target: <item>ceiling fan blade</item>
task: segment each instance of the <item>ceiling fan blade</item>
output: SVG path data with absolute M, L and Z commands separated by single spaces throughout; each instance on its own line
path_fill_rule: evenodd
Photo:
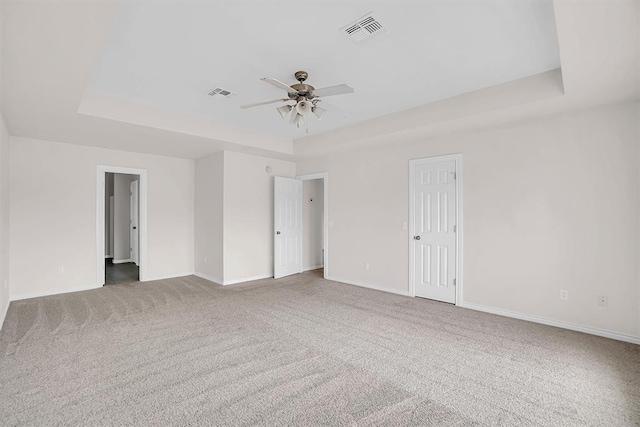
M 284 83 L 276 79 L 270 78 L 261 78 L 261 80 L 274 86 L 283 90 L 292 95 L 297 95 L 297 91 Z
M 283 102 L 290 101 L 290 99 L 286 98 L 288 99 L 278 99 L 267 101 L 257 103 L 241 105 L 240 108 L 245 109 L 263 105 L 270 104 L 278 102 Z
M 342 94 L 355 93 L 354 89 L 350 86 L 346 84 L 339 85 L 328 87 L 313 90 L 313 97 L 322 97 L 338 95 Z

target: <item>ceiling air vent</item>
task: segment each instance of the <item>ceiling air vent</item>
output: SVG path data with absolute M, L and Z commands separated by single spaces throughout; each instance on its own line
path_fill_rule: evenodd
M 351 37 L 354 40 L 359 43 L 364 42 L 373 38 L 377 38 L 388 33 L 388 30 L 374 17 L 372 12 L 371 12 L 355 21 L 342 28 L 340 31 Z
M 216 88 L 207 93 L 210 96 L 220 98 L 230 98 L 235 95 L 235 94 L 227 90 L 220 88 Z

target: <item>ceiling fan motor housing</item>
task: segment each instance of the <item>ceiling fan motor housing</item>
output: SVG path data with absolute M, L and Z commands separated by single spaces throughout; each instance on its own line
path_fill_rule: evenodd
M 315 88 L 312 86 L 307 84 L 301 83 L 297 83 L 299 84 L 294 84 L 290 87 L 297 91 L 297 98 L 303 97 L 309 99 L 313 98 L 312 93 Z M 295 97 L 295 95 L 292 96 Z
M 304 101 L 300 98 L 312 99 L 313 97 L 312 93 L 315 88 L 313 86 L 303 83 L 308 77 L 308 73 L 305 71 L 298 71 L 294 74 L 296 79 L 299 83 L 291 85 L 290 87 L 297 91 L 297 95 L 291 95 L 290 97 L 293 99 L 297 99 L 297 101 Z

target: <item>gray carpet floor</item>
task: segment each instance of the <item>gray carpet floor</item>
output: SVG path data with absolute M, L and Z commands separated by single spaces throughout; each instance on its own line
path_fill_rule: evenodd
M 193 276 L 154 282 L 107 286 L 96 290 L 12 302 L 0 336 L 0 425 L 372 425 L 611 426 L 640 425 L 640 346 L 479 312 L 421 299 L 398 296 L 324 280 L 317 271 L 278 280 L 271 279 L 223 287 Z

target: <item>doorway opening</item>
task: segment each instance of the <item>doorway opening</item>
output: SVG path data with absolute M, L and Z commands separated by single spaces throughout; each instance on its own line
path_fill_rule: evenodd
M 140 175 L 124 174 L 107 172 L 105 178 L 105 285 L 129 283 L 139 281 L 139 187 Z
M 108 166 L 98 166 L 97 183 L 97 275 L 97 286 L 128 283 L 146 280 L 146 208 L 147 204 L 146 189 L 146 170 Z
M 317 173 L 290 178 L 275 177 L 274 190 L 274 279 L 306 271 L 317 270 L 325 279 L 328 275 L 328 251 L 329 247 L 328 230 L 328 173 Z
M 302 185 L 302 271 L 318 270 L 324 268 L 324 179 L 303 180 Z

